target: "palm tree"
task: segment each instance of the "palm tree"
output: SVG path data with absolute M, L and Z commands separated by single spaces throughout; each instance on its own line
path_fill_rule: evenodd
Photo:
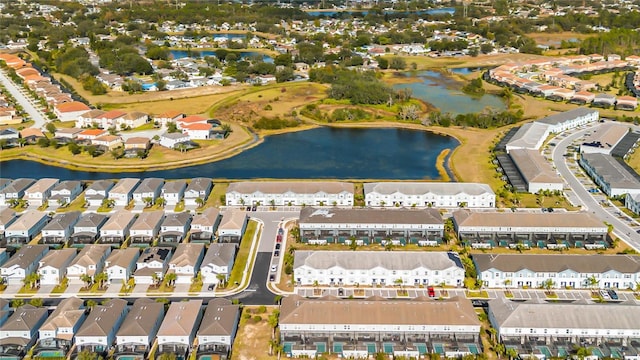
M 151 207 L 149 206 L 153 205 L 153 197 L 145 197 L 142 199 L 144 203 L 145 203 L 147 207 Z
M 596 277 L 592 275 L 586 279 L 587 285 L 588 287 L 592 289 L 592 290 L 598 286 L 599 282 L 599 281 Z
M 31 273 L 26 275 L 23 281 L 24 281 L 25 285 L 28 285 L 30 289 L 33 289 L 36 285 L 40 278 L 40 275 L 37 273 Z
M 518 357 L 518 354 L 516 349 L 512 348 L 508 348 L 507 350 L 506 348 L 506 355 L 510 358 L 508 359 L 512 360 Z
M 177 275 L 174 273 L 168 273 L 165 277 L 166 280 L 168 285 L 171 286 L 173 286 L 174 285 L 177 278 Z
M 94 275 L 94 281 L 97 282 L 98 282 L 100 290 L 101 289 L 102 289 L 104 285 L 104 282 L 108 280 L 108 276 L 107 273 L 103 272 L 101 272 Z
M 313 285 L 314 289 L 314 293 L 319 293 L 319 282 L 316 280 L 314 280 Z
M 165 203 L 166 205 L 166 200 L 162 197 L 158 197 L 156 200 L 156 204 L 160 207 L 164 207 Z
M 199 197 L 195 199 L 195 203 L 197 204 L 199 208 L 202 208 L 204 206 L 205 202 L 205 200 L 203 198 Z
M 358 239 L 356 237 L 352 235 L 349 239 L 350 240 L 350 244 L 349 245 L 350 249 L 354 251 L 356 250 L 358 245 L 356 240 Z
M 275 209 L 275 201 L 276 200 L 272 199 L 269 201 L 272 209 Z
M 160 276 L 156 273 L 153 273 L 152 275 L 152 279 L 155 286 L 158 286 L 161 281 L 161 280 Z
M 279 312 L 280 311 L 276 310 L 271 314 L 269 315 L 268 319 L 268 323 L 269 325 L 272 329 L 272 333 L 271 338 L 275 340 L 276 330 L 276 329 L 279 323 Z
M 545 290 L 545 291 L 547 294 L 551 294 L 551 289 L 555 287 L 555 283 L 552 279 L 548 279 L 544 281 L 542 285 Z
M 87 288 L 92 285 L 93 279 L 90 275 L 86 274 L 84 274 L 81 276 L 81 280 L 85 283 Z
M 402 278 L 399 278 L 394 280 L 394 284 L 399 285 L 401 290 L 403 290 L 403 288 L 404 282 Z
M 94 300 L 91 299 L 87 300 L 86 304 L 87 308 L 92 309 L 97 305 L 97 302 Z
M 222 288 L 226 287 L 227 278 L 225 274 L 218 274 L 217 273 L 216 278 L 218 281 L 219 286 Z
M 384 244 L 385 251 L 392 251 L 394 247 L 394 245 L 390 236 L 388 236 L 385 240 L 385 246 Z

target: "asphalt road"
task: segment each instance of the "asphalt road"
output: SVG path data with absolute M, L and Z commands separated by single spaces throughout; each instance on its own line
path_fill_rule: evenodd
M 16 100 L 21 107 L 28 113 L 31 119 L 35 122 L 32 128 L 43 129 L 47 121 L 44 114 L 36 108 L 36 106 L 32 103 L 28 97 L 24 95 L 19 87 L 15 85 L 7 75 L 2 71 L 0 71 L 0 81 Z
M 592 131 L 602 124 L 598 124 L 597 126 L 577 131 L 568 136 L 563 139 L 557 139 L 556 144 L 552 152 L 552 160 L 557 170 L 571 189 L 573 194 L 572 199 L 578 200 L 585 210 L 591 211 L 599 218 L 614 226 L 614 234 L 627 243 L 637 251 L 640 251 L 640 234 L 637 234 L 633 228 L 610 212 L 607 208 L 603 208 L 601 205 L 587 190 L 567 164 L 564 156 L 567 152 L 567 147 L 571 145 L 573 141 L 584 135 L 587 132 Z M 615 208 L 610 208 L 616 211 Z

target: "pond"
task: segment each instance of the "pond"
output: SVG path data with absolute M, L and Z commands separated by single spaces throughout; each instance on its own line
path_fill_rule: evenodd
M 446 7 L 448 8 L 441 8 L 421 10 L 410 11 L 390 10 L 384 10 L 383 13 L 391 15 L 409 15 L 413 14 L 418 15 L 440 15 L 447 14 L 452 15 L 456 12 L 454 8 Z M 316 16 L 333 17 L 339 14 L 357 15 L 365 16 L 370 12 L 366 10 L 356 11 L 358 10 L 332 11 L 313 11 L 305 11 L 310 16 Z
M 260 145 L 225 160 L 194 166 L 168 170 L 133 173 L 107 173 L 74 171 L 59 167 L 26 160 L 15 160 L 0 162 L 0 173 L 2 177 L 16 178 L 23 177 L 50 177 L 62 179 L 92 180 L 110 178 L 133 177 L 191 178 L 199 176 L 215 178 L 242 179 L 268 178 L 283 179 L 438 179 L 439 175 L 436 166 L 437 156 L 445 149 L 452 149 L 459 145 L 457 139 L 424 131 L 389 128 L 362 129 L 321 127 L 314 129 L 266 137 Z
M 394 85 L 395 90 L 407 88 L 412 89 L 412 96 L 422 100 L 431 104 L 437 108 L 443 113 L 450 113 L 453 115 L 480 112 L 488 107 L 497 110 L 506 110 L 506 105 L 501 97 L 491 94 L 486 94 L 482 96 L 471 96 L 464 93 L 460 90 L 460 84 L 453 79 L 438 71 L 421 71 L 414 74 L 408 72 L 403 75 L 409 79 L 415 76 L 418 81 L 407 83 L 402 83 Z
M 216 52 L 208 50 L 188 50 L 190 51 L 182 50 L 170 50 L 171 57 L 174 59 L 180 59 L 189 57 L 194 58 L 200 58 L 208 56 L 216 57 Z M 240 51 L 242 52 L 233 51 L 242 59 L 258 56 L 259 57 L 261 56 L 264 62 L 273 63 L 273 59 L 271 56 L 263 54 L 253 51 Z

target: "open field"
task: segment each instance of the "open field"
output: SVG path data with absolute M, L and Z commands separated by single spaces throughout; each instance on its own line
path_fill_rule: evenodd
M 457 58 L 453 57 L 443 57 L 435 58 L 424 56 L 400 56 L 405 59 L 408 65 L 416 62 L 417 69 L 440 68 L 481 67 L 495 66 L 510 62 L 516 62 L 529 60 L 543 57 L 539 55 L 529 54 L 519 54 L 504 54 L 486 55 L 475 57 L 461 57 Z M 388 57 L 393 57 L 393 55 L 385 55 Z
M 268 307 L 265 313 L 258 314 L 258 306 L 245 306 L 241 318 L 233 346 L 234 351 L 232 353 L 231 360 L 274 360 L 278 358 L 276 355 L 269 356 L 269 342 L 271 338 L 272 330 L 268 323 L 268 318 L 271 313 L 277 309 L 274 307 Z
M 567 31 L 563 32 L 552 33 L 542 32 L 537 32 L 525 34 L 529 37 L 535 41 L 539 45 L 543 45 L 555 47 L 559 47 L 562 41 L 570 41 L 581 40 L 586 38 L 590 36 L 589 34 L 584 34 Z

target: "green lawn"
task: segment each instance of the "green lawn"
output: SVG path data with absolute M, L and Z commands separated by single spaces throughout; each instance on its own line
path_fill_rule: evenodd
M 258 227 L 258 223 L 254 221 L 250 221 L 248 225 L 242 240 L 240 246 L 228 283 L 230 287 L 235 287 L 236 281 L 239 285 L 241 283 L 244 270 L 248 260 L 252 244 L 253 244 L 253 239 Z
M 65 292 L 68 286 L 68 279 L 65 277 L 62 282 L 62 283 L 56 286 L 52 291 L 53 294 L 61 294 Z

